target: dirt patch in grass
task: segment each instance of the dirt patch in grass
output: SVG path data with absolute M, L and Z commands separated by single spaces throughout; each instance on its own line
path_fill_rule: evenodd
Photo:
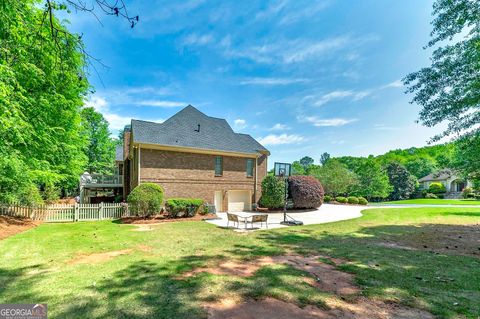
M 81 264 L 88 264 L 104 262 L 108 260 L 118 256 L 127 254 L 133 251 L 131 250 L 133 249 L 123 249 L 125 250 L 120 250 L 101 253 L 97 253 L 86 255 L 81 255 L 69 261 L 68 264 L 72 265 Z
M 158 215 L 150 217 L 125 217 L 120 219 L 121 223 L 126 224 L 138 224 L 142 225 L 147 224 L 155 224 L 171 222 L 190 221 L 202 221 L 202 220 L 215 218 L 218 217 L 214 214 L 210 214 L 202 215 L 198 214 L 192 217 L 180 218 L 168 218 L 163 215 Z
M 0 240 L 14 235 L 35 227 L 42 223 L 38 221 L 33 221 L 27 218 L 14 217 L 8 216 L 0 216 Z
M 232 296 L 225 299 L 204 304 L 204 308 L 209 319 L 229 318 L 234 319 L 248 319 L 252 318 L 261 319 L 273 318 L 280 319 L 294 318 L 303 319 L 323 318 L 328 319 L 339 318 L 372 319 L 426 319 L 434 318 L 431 314 L 422 310 L 411 308 L 393 303 L 369 299 L 360 295 L 360 288 L 355 285 L 353 275 L 336 269 L 335 265 L 345 263 L 345 261 L 322 256 L 303 256 L 291 254 L 282 256 L 264 257 L 249 262 L 225 261 L 206 267 L 194 269 L 193 271 L 183 274 L 184 278 L 204 272 L 220 275 L 247 277 L 253 276 L 256 271 L 262 267 L 270 265 L 284 264 L 306 272 L 311 276 L 304 277 L 305 281 L 323 291 L 334 294 L 325 300 L 325 309 L 310 305 L 302 308 L 295 304 L 272 298 L 266 298 L 257 300 L 251 299 L 242 300 L 241 296 Z
M 323 291 L 330 292 L 341 295 L 352 295 L 360 292 L 359 288 L 354 285 L 354 275 L 337 270 L 332 264 L 321 262 L 318 258 L 327 258 L 323 256 L 311 256 L 307 257 L 299 255 L 290 254 L 281 256 L 264 257 L 250 261 L 235 261 L 233 260 L 225 261 L 205 267 L 195 269 L 189 272 L 184 273 L 180 278 L 184 278 L 191 277 L 204 272 L 216 275 L 223 275 L 245 277 L 253 276 L 256 271 L 265 266 L 282 264 L 291 266 L 295 268 L 309 273 L 311 277 L 305 277 L 305 281 L 311 285 L 316 287 Z M 339 260 L 331 261 L 335 265 Z
M 413 250 L 430 251 L 428 252 L 467 256 L 480 257 L 480 225 L 428 225 L 420 225 L 418 231 L 405 235 L 392 238 L 394 240 L 385 241 L 378 244 L 380 245 L 395 248 Z
M 292 318 L 303 319 L 333 319 L 337 318 L 358 319 L 427 319 L 434 318 L 430 313 L 420 310 L 389 303 L 385 303 L 373 301 L 366 298 L 360 298 L 354 303 L 350 303 L 334 298 L 327 300 L 327 305 L 329 309 L 323 309 L 313 306 L 308 306 L 301 308 L 294 304 L 282 301 L 272 298 L 267 298 L 258 300 L 250 299 L 242 302 L 237 299 L 226 299 L 219 302 L 206 304 L 203 308 L 206 310 L 208 319 L 219 319 L 223 318 L 236 319 L 268 319 L 272 318 L 281 319 L 288 319 Z

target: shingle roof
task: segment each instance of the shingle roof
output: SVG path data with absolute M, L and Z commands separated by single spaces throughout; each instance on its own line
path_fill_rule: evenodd
M 116 159 L 114 160 L 118 161 L 122 161 L 124 160 L 123 147 L 122 145 L 117 145 L 116 148 Z
M 449 169 L 444 169 L 437 171 L 419 179 L 418 181 L 420 182 L 431 181 L 438 181 L 445 180 L 451 177 L 451 176 L 455 174 Z
M 209 150 L 255 154 L 269 151 L 249 135 L 234 132 L 226 120 L 218 118 L 210 117 L 201 112 L 194 107 L 189 105 L 162 123 L 158 123 L 138 120 L 132 120 L 132 125 L 133 143 L 139 143 L 169 146 L 186 147 Z

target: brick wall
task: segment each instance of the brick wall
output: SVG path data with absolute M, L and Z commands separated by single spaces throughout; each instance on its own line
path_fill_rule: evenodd
M 160 184 L 164 190 L 166 198 L 177 197 L 190 197 L 201 198 L 209 203 L 213 204 L 215 191 L 222 191 L 223 197 L 223 210 L 226 210 L 228 206 L 228 190 L 250 190 L 252 194 L 252 202 L 257 202 L 261 194 L 261 182 L 266 175 L 267 171 L 267 157 L 263 156 L 258 159 L 256 168 L 257 172 L 257 183 L 255 186 L 255 171 L 253 177 L 247 177 L 246 172 L 246 162 L 247 158 L 227 156 L 223 156 L 223 176 L 215 176 L 214 165 L 215 155 L 178 152 L 146 149 L 141 148 L 141 163 L 140 176 L 141 182 L 154 182 Z M 253 198 L 256 189 L 256 198 Z

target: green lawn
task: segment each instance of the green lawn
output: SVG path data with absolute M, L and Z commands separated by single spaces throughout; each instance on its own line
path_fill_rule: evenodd
M 408 199 L 410 200 L 405 200 L 391 201 L 379 203 L 380 204 L 407 204 L 440 205 L 479 205 L 480 207 L 480 201 L 478 200 L 464 199 Z M 371 204 L 375 205 L 375 203 Z
M 251 297 L 270 296 L 302 305 L 309 304 L 320 306 L 329 295 L 305 283 L 302 271 L 281 264 L 263 267 L 252 277 L 219 276 L 206 273 L 187 278 L 179 278 L 179 274 L 210 262 L 227 258 L 250 259 L 260 256 L 281 254 L 287 251 L 321 254 L 347 259 L 352 262 L 339 268 L 354 273 L 364 295 L 425 309 L 441 317 L 454 318 L 461 316 L 476 318 L 480 315 L 480 259 L 478 243 L 480 214 L 479 208 L 428 208 L 382 209 L 369 209 L 360 219 L 321 225 L 313 225 L 244 234 L 218 228 L 205 222 L 188 222 L 168 223 L 156 226 L 155 230 L 145 232 L 131 231 L 136 227 L 107 221 L 60 224 L 44 224 L 34 229 L 0 241 L 0 303 L 48 303 L 50 318 L 206 318 L 202 303 L 233 294 Z M 95 264 L 70 264 L 71 260 L 81 255 L 129 249 L 129 253 Z M 458 248 L 445 250 L 438 238 L 440 233 L 445 233 Z M 380 243 L 397 243 L 401 246 L 427 244 L 428 249 L 408 250 L 384 245 Z M 455 242 L 458 234 L 464 235 L 460 241 L 473 234 L 472 247 Z

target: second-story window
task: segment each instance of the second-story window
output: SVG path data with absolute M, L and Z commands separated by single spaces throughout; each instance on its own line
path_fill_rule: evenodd
M 221 156 L 215 156 L 215 176 L 222 176 L 223 174 L 223 157 Z
M 247 159 L 246 164 L 246 171 L 247 177 L 253 177 L 254 165 L 254 160 L 252 159 Z

